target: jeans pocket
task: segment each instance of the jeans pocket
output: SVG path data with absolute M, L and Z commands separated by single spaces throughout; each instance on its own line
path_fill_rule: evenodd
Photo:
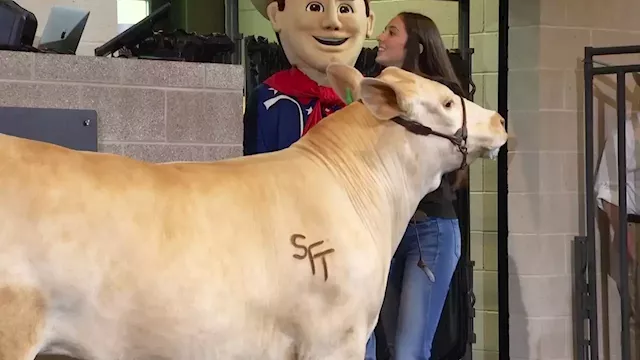
M 454 243 L 454 254 L 456 258 L 456 260 L 459 260 L 461 256 L 461 235 L 459 227 L 459 224 L 457 220 L 453 220 L 452 223 L 453 228 L 452 231 L 452 240 Z

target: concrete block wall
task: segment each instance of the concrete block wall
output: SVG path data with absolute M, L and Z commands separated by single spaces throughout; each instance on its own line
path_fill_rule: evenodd
M 516 139 L 510 142 L 509 169 L 509 199 L 510 323 L 512 359 L 575 359 L 572 343 L 573 330 L 572 309 L 572 242 L 575 235 L 584 234 L 584 193 L 593 194 L 593 189 L 584 188 L 584 89 L 582 60 L 585 46 L 640 45 L 640 24 L 633 18 L 640 10 L 640 2 L 633 0 L 511 0 L 510 4 L 509 63 L 509 128 Z M 616 286 L 603 266 L 598 282 L 601 359 L 620 359 L 619 295 Z M 600 156 L 604 139 L 615 122 L 615 79 L 601 76 L 595 83 L 596 100 L 594 104 L 596 143 L 596 160 Z M 633 62 L 640 63 L 640 55 L 622 57 L 605 57 L 599 59 L 614 64 Z M 639 107 L 637 100 L 627 104 L 627 110 Z M 637 87 L 629 80 L 628 91 L 637 93 Z M 598 253 L 607 243 L 597 243 Z
M 94 55 L 94 49 L 117 35 L 118 22 L 117 15 L 117 0 L 14 0 L 22 7 L 34 13 L 38 21 L 38 26 L 36 35 L 38 43 L 49 16 L 51 7 L 56 5 L 77 7 L 91 12 L 77 51 L 77 55 Z
M 477 342 L 474 346 L 474 360 L 492 360 L 498 358 L 498 342 L 497 233 L 497 162 L 478 160 L 471 169 L 471 234 L 472 259 L 476 263 L 474 275 L 474 290 L 477 297 L 475 327 Z M 471 46 L 476 49 L 473 58 L 473 80 L 477 87 L 474 101 L 493 109 L 497 109 L 498 84 L 497 79 L 498 53 L 498 0 L 473 0 L 471 4 Z M 372 0 L 372 8 L 376 15 L 376 23 L 373 38 L 366 41 L 365 47 L 375 47 L 378 43 L 374 40 L 390 19 L 401 11 L 414 11 L 423 13 L 431 17 L 437 24 L 447 47 L 452 48 L 457 47 L 458 13 L 458 2 L 452 2 L 429 0 Z M 250 0 L 239 0 L 240 18 L 240 32 L 246 36 L 253 35 L 263 36 L 275 42 L 275 36 L 268 21 L 261 16 L 253 7 Z
M 242 155 L 242 123 L 244 72 L 241 65 L 186 63 L 99 57 L 25 53 L 0 51 L 0 106 L 82 109 L 92 109 L 98 112 L 98 129 L 99 151 L 121 154 L 146 161 L 213 160 Z

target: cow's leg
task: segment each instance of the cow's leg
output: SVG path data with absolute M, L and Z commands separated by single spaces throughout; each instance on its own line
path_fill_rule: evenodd
M 37 354 L 38 348 L 42 341 L 46 312 L 44 299 L 40 292 L 34 289 L 17 286 L 0 285 L 0 359 L 5 360 L 33 360 Z

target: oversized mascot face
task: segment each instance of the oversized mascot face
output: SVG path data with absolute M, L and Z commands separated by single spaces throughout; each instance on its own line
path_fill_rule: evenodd
M 266 9 L 266 13 L 274 29 L 279 35 L 282 47 L 290 63 L 305 72 L 315 72 L 324 74 L 327 66 L 330 62 L 335 61 L 348 65 L 354 65 L 363 47 L 365 39 L 372 34 L 374 23 L 374 16 L 365 0 L 280 0 L 269 3 Z

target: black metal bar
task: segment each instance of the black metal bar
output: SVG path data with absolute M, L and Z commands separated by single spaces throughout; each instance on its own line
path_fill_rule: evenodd
M 475 303 L 475 295 L 473 291 L 473 263 L 470 258 L 471 249 L 470 244 L 470 191 L 468 186 L 458 191 L 457 190 L 458 203 L 463 212 L 462 215 L 464 221 L 461 222 L 461 230 L 462 242 L 464 245 L 463 254 L 466 254 L 462 260 L 468 264 L 468 272 L 466 275 L 469 280 L 468 299 L 468 305 L 470 308 L 468 321 L 469 331 L 469 341 L 464 359 L 469 360 L 473 359 L 472 350 L 472 344 L 475 343 L 474 323 L 475 311 L 474 307 Z M 465 65 L 465 73 L 469 75 L 463 79 L 463 88 L 469 92 L 470 87 L 472 70 L 471 56 L 471 52 L 469 48 L 470 40 L 470 0 L 458 0 L 458 46 L 463 64 Z
M 458 10 L 458 47 L 461 52 L 462 59 L 465 60 L 469 59 L 470 57 L 468 50 L 470 47 L 470 0 L 458 0 L 459 7 Z M 471 64 L 469 64 L 469 71 L 471 68 Z
M 597 360 L 599 355 L 598 348 L 599 347 L 598 338 L 596 271 L 595 217 L 595 202 L 592 193 L 594 186 L 594 149 L 593 86 L 593 69 L 592 54 L 593 48 L 585 46 L 584 69 L 585 99 L 584 98 L 585 114 L 585 153 L 586 191 L 587 255 L 587 290 L 588 294 L 587 299 L 586 310 L 588 315 L 589 329 L 590 360 Z
M 239 31 L 239 7 L 238 0 L 225 0 L 224 4 L 225 10 L 225 32 L 233 42 L 235 46 L 235 50 L 232 54 L 232 64 L 241 64 L 242 55 L 244 48 L 242 44 L 242 37 Z
M 618 143 L 617 145 L 618 155 L 618 231 L 620 266 L 620 283 L 621 321 L 621 341 L 622 359 L 626 360 L 630 359 L 629 304 L 628 271 L 627 240 L 627 223 L 626 174 L 627 170 L 626 157 L 626 89 L 625 72 L 621 69 L 617 74 L 617 113 Z
M 497 228 L 498 232 L 497 237 L 498 299 L 498 318 L 499 324 L 498 331 L 499 359 L 504 360 L 510 359 L 509 314 L 509 265 L 508 242 L 509 238 L 508 217 L 508 164 L 507 160 L 508 146 L 504 145 L 500 150 L 498 157 L 497 183 Z M 508 130 L 509 121 L 508 116 L 508 77 L 509 69 L 508 64 L 509 0 L 499 0 L 498 17 L 499 21 L 498 58 L 498 112 L 505 120 L 505 126 Z
M 585 59 L 588 55 L 589 57 L 601 55 L 614 55 L 627 54 L 640 53 L 640 45 L 634 45 L 630 46 L 621 46 L 599 47 L 588 47 L 589 51 L 585 49 Z
M 640 64 L 636 64 L 632 65 L 621 65 L 615 66 L 597 67 L 593 67 L 592 74 L 594 75 L 617 74 L 621 72 L 623 73 L 640 72 Z
M 585 319 L 588 318 L 588 312 L 585 305 L 585 297 L 587 293 L 586 286 L 587 282 L 586 277 L 586 272 L 587 268 L 586 261 L 586 237 L 577 235 L 574 239 L 573 250 L 574 248 L 574 274 L 576 277 L 574 284 L 575 293 L 574 298 L 574 336 L 576 355 L 576 360 L 586 360 L 588 342 L 585 338 Z

